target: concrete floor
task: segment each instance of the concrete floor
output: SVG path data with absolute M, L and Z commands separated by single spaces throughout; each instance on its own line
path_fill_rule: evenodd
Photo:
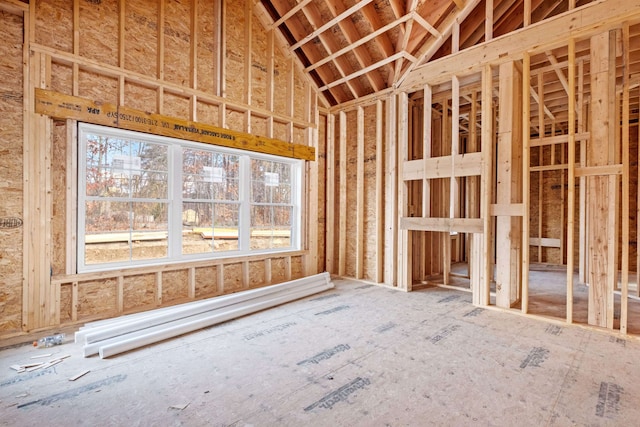
M 640 341 L 574 326 L 565 326 L 471 306 L 469 293 L 441 288 L 428 288 L 408 294 L 351 280 L 334 280 L 337 289 L 109 359 L 82 358 L 80 346 L 70 342 L 46 350 L 21 345 L 0 349 L 0 425 L 21 426 L 31 425 L 200 426 L 358 426 L 495 425 L 500 426 L 637 425 L 640 418 L 640 371 L 636 366 L 640 356 Z M 49 352 L 72 355 L 62 363 L 43 371 L 16 374 L 9 365 L 28 363 L 32 356 Z M 88 369 L 92 371 L 73 383 L 67 378 Z

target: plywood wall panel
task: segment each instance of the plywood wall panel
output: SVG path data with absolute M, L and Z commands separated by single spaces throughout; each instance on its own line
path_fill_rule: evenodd
M 255 261 L 249 262 L 249 282 L 248 286 L 251 288 L 259 287 L 264 284 L 265 272 L 265 266 L 264 261 L 260 260 L 261 261 Z
M 158 6 L 157 2 L 151 2 L 143 0 L 126 0 L 125 21 L 124 65 L 126 69 L 138 73 L 152 77 L 157 77 L 158 31 L 158 24 L 157 20 Z
M 275 49 L 274 54 L 274 85 L 276 89 L 274 92 L 274 110 L 283 112 L 287 111 L 287 102 L 286 89 L 289 83 L 290 70 L 292 65 L 290 60 L 284 57 L 284 56 L 279 49 Z
M 262 108 L 267 108 L 267 86 L 268 82 L 267 65 L 267 37 L 259 22 L 258 18 L 253 15 L 252 20 L 251 47 L 251 105 Z
M 143 275 L 129 276 L 124 278 L 124 285 L 123 290 L 124 310 L 129 311 L 141 307 L 150 306 L 155 304 L 156 279 L 154 274 L 147 274 Z
M 226 53 L 225 51 L 226 65 L 225 73 L 226 81 L 226 96 L 238 100 L 246 100 L 247 82 L 245 82 L 245 69 L 246 47 L 245 32 L 244 28 L 245 24 L 245 16 L 243 4 L 239 4 L 232 6 L 229 2 L 224 2 L 226 9 L 226 20 L 225 24 L 226 40 Z
M 271 260 L 272 279 L 273 284 L 284 282 L 286 279 L 286 264 L 284 258 L 279 258 Z
M 190 87 L 190 67 L 191 63 L 190 54 L 190 2 L 185 2 L 174 0 L 165 0 L 164 47 L 165 58 L 164 59 L 164 70 L 165 80 L 186 87 Z
M 215 61 L 216 53 L 218 48 L 215 44 L 215 33 L 217 25 L 216 19 L 214 13 L 214 2 L 206 1 L 198 1 L 197 20 L 197 45 L 196 49 L 197 63 L 197 85 L 199 90 L 214 94 L 215 88 L 215 79 L 214 79 L 216 68 Z
M 36 8 L 36 33 L 35 42 L 50 47 L 66 52 L 73 52 L 73 0 L 41 0 L 32 2 Z
M 245 120 L 246 122 L 245 114 L 237 111 L 227 110 L 226 113 L 226 124 L 225 128 L 237 131 L 244 132 L 245 130 Z
M 7 217 L 23 218 L 23 167 L 23 138 L 22 115 L 23 98 L 22 93 L 22 18 L 0 11 L 0 40 L 6 41 L 0 44 L 0 103 L 0 192 L 2 199 L 0 206 L 0 218 Z M 0 334 L 19 331 L 21 327 L 22 287 L 22 275 L 23 259 L 22 254 L 23 226 L 13 228 L 0 228 L 0 314 Z
M 152 113 L 157 113 L 156 103 L 157 97 L 157 91 L 153 89 L 129 82 L 125 82 L 125 105 L 130 108 Z
M 60 319 L 61 323 L 68 323 L 72 321 L 72 284 L 68 284 L 61 287 L 60 292 Z
M 198 121 L 204 123 L 219 127 L 219 108 L 218 106 L 200 102 L 198 102 L 196 109 L 197 113 L 197 117 Z
M 79 96 L 96 101 L 114 104 L 117 104 L 118 98 L 118 83 L 117 79 L 109 77 L 88 71 L 81 70 L 78 77 L 79 87 Z
M 301 257 L 292 257 L 291 262 L 291 280 L 299 279 L 300 278 L 304 277 L 304 269 L 303 258 Z
M 117 309 L 117 283 L 116 279 L 108 279 L 108 280 L 84 282 L 79 283 L 78 288 L 78 305 L 77 310 L 79 319 L 97 316 L 106 316 L 114 314 Z M 125 296 L 125 305 L 128 302 Z
M 187 120 L 190 120 L 190 111 L 189 104 L 190 100 L 185 97 L 176 95 L 169 93 L 165 93 L 164 98 L 163 110 L 163 114 L 169 116 Z
M 175 271 L 164 272 L 162 275 L 162 301 L 163 305 L 168 304 L 175 300 L 186 299 L 188 296 L 188 270 L 179 270 Z
M 102 0 L 100 1 L 79 1 L 79 51 L 82 56 L 105 64 L 118 66 L 118 0 Z
M 242 279 L 242 263 L 236 263 L 224 266 L 224 291 L 226 292 L 237 291 L 241 290 L 243 286 Z
M 350 277 L 355 277 L 356 273 L 357 233 L 357 136 L 357 114 L 355 110 L 347 113 L 347 133 L 346 137 L 347 147 L 346 157 L 347 163 L 347 174 L 344 178 L 346 179 L 347 207 L 346 230 L 347 239 L 346 240 L 346 275 Z
M 196 298 L 210 297 L 218 294 L 217 279 L 217 266 L 210 266 L 208 267 L 197 268 L 195 271 L 195 281 L 196 285 L 195 294 Z
M 290 138 L 288 128 L 286 124 L 275 122 L 273 126 L 273 138 L 278 139 L 289 142 Z
M 49 88 L 54 91 L 62 93 L 70 93 L 73 86 L 73 78 L 72 69 L 69 65 L 53 63 L 51 67 L 51 77 L 50 84 Z
M 52 164 L 57 165 L 52 171 L 53 178 L 52 183 L 53 200 L 51 225 L 52 229 L 52 263 L 51 261 L 52 274 L 65 274 L 66 252 L 66 223 L 67 214 L 66 210 L 67 202 L 66 196 L 67 156 L 67 127 L 65 122 L 59 121 L 55 121 L 53 128 L 53 137 Z

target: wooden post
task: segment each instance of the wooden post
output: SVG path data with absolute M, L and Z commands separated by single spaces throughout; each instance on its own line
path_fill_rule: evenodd
M 383 157 L 384 150 L 383 141 L 383 122 L 384 118 L 382 101 L 378 100 L 376 103 L 376 184 L 376 233 L 378 237 L 376 240 L 376 265 L 375 280 L 378 284 L 384 281 L 384 197 L 383 164 L 384 166 Z
M 399 180 L 398 191 L 398 214 L 399 218 L 410 216 L 409 195 L 409 182 L 402 179 L 402 171 L 404 163 L 408 161 L 409 145 L 408 130 L 409 132 L 408 103 L 408 95 L 404 92 L 399 93 L 398 110 L 398 140 L 399 150 L 398 173 Z M 398 240 L 398 287 L 407 291 L 411 291 L 412 287 L 412 274 L 411 231 L 407 230 L 403 230 L 398 226 L 399 233 Z
M 364 123 L 364 110 L 362 106 L 358 106 L 357 110 L 356 129 L 357 158 L 356 161 L 356 224 L 356 279 L 362 279 L 364 276 L 364 218 L 365 214 L 364 199 L 365 190 L 364 185 L 365 178 L 364 173 L 365 140 Z
M 387 127 L 385 172 L 385 187 L 386 191 L 385 196 L 385 248 L 384 255 L 385 259 L 384 282 L 389 285 L 395 286 L 397 282 L 397 225 L 398 221 L 397 212 L 397 184 L 398 180 L 397 169 L 397 161 L 398 155 L 396 135 L 396 125 L 397 121 L 396 112 L 396 94 L 390 94 L 387 101 L 386 119 Z
M 340 165 L 339 176 L 339 232 L 338 276 L 344 276 L 346 271 L 346 254 L 347 210 L 347 123 L 347 117 L 345 111 L 339 112 L 339 153 L 340 157 L 339 161 Z
M 529 222 L 530 194 L 530 150 L 529 146 L 530 142 L 530 98 L 530 55 L 528 51 L 523 54 L 522 99 L 522 177 L 523 180 L 522 185 L 523 195 L 522 199 L 523 205 L 522 230 L 522 299 L 521 310 L 525 315 L 528 311 L 529 260 L 530 254 L 529 255 L 530 248 L 529 244 L 530 232 Z M 529 4 L 529 13 L 530 18 L 530 1 Z
M 621 196 L 622 210 L 621 221 L 622 219 L 621 240 L 622 249 L 621 270 L 621 299 L 620 332 L 626 335 L 628 326 L 628 298 L 629 266 L 629 218 L 631 214 L 629 201 L 630 193 L 629 183 L 630 177 L 630 155 L 629 151 L 630 145 L 630 137 L 629 133 L 630 121 L 630 98 L 629 89 L 630 67 L 630 59 L 629 55 L 630 45 L 629 23 L 625 22 L 622 29 L 623 65 L 622 110 L 622 165 L 623 169 L 622 174 L 622 192 Z
M 587 225 L 588 229 L 587 244 L 588 272 L 587 277 L 589 285 L 588 324 L 608 328 L 613 328 L 614 279 L 616 267 L 614 263 L 616 247 L 616 217 L 620 207 L 612 204 L 615 199 L 615 176 L 587 176 Z M 614 163 L 610 146 L 615 143 L 613 133 L 615 112 L 614 108 L 615 96 L 615 81 L 611 84 L 610 74 L 615 72 L 615 46 L 611 46 L 609 32 L 591 37 L 591 124 L 590 128 L 591 138 L 587 146 L 587 166 L 604 166 Z
M 500 81 L 499 92 L 499 129 L 497 149 L 497 178 L 496 203 L 508 205 L 521 202 L 522 194 L 522 93 L 521 89 L 522 77 L 515 63 L 508 62 L 500 65 L 499 72 Z M 522 226 L 522 218 L 503 215 L 498 212 L 496 223 L 496 305 L 507 308 L 511 307 L 520 297 L 519 292 L 521 288 Z
M 575 150 L 576 109 L 575 76 L 576 72 L 575 67 L 575 40 L 570 38 L 568 49 L 568 79 L 569 83 L 568 104 L 568 180 L 567 203 L 567 240 L 566 244 L 567 254 L 567 274 L 566 301 L 566 320 L 569 324 L 573 322 L 573 281 L 574 259 L 573 253 L 574 249 L 575 196 L 575 163 L 576 159 Z
M 481 198 L 480 215 L 483 220 L 483 234 L 482 239 L 475 239 L 477 253 L 483 255 L 478 259 L 478 263 L 482 262 L 482 266 L 477 267 L 483 272 L 477 287 L 472 287 L 472 299 L 474 305 L 487 306 L 490 302 L 490 286 L 492 278 L 492 240 L 490 207 L 492 194 L 493 177 L 492 173 L 493 167 L 493 122 L 493 87 L 491 66 L 487 64 L 482 71 L 481 118 L 481 147 L 483 162 L 481 181 Z
M 326 143 L 326 201 L 326 230 L 325 234 L 326 238 L 325 249 L 326 253 L 325 258 L 327 272 L 335 274 L 335 189 L 335 115 L 329 114 L 327 118 Z

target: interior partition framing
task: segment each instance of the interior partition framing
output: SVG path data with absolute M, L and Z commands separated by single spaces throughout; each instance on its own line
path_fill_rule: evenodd
M 416 68 L 399 87 L 400 96 L 424 105 L 422 124 L 409 144 L 397 143 L 400 150 L 399 201 L 399 239 L 407 231 L 414 234 L 414 242 L 399 258 L 399 270 L 418 272 L 412 253 L 426 248 L 415 243 L 418 233 L 469 232 L 483 238 L 471 238 L 469 284 L 476 306 L 496 305 L 506 309 L 536 314 L 537 297 L 530 293 L 530 263 L 566 267 L 565 303 L 560 313 L 550 315 L 570 323 L 578 322 L 628 333 L 631 314 L 629 292 L 639 288 L 628 275 L 638 270 L 633 238 L 637 236 L 637 173 L 630 159 L 637 154 L 638 133 L 633 113 L 639 103 L 634 91 L 638 72 L 633 61 L 640 18 L 639 3 L 611 1 L 596 3 L 526 27 L 511 34 Z M 481 178 L 479 219 L 458 217 L 457 202 L 470 203 L 468 190 L 463 200 L 458 197 L 462 191 L 455 158 L 457 148 L 470 146 L 464 98 L 481 100 L 482 119 L 474 124 L 480 128 L 481 157 L 465 165 Z M 422 254 L 438 260 L 452 255 L 449 246 L 438 243 Z M 575 298 L 576 286 L 588 286 L 588 308 Z M 446 260 L 434 273 L 440 275 L 431 282 L 447 286 Z M 520 225 L 501 233 L 502 218 L 519 221 Z M 399 109 L 398 126 L 418 116 Z M 554 28 L 571 28 L 565 38 L 551 37 Z M 401 287 L 408 289 L 424 281 L 424 277 L 413 277 Z M 465 92 L 465 84 L 475 80 L 477 93 Z M 449 147 L 447 153 L 434 150 L 434 140 Z M 589 314 L 585 319 L 576 319 L 576 306 Z M 420 191 L 407 192 L 418 201 L 402 193 L 416 183 Z M 501 297 L 504 285 L 511 287 L 507 296 Z M 485 246 L 478 252 L 473 244 Z

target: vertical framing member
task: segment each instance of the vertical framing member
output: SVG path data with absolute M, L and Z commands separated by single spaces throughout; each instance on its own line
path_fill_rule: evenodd
M 530 107 L 531 103 L 530 84 L 530 53 L 526 51 L 523 55 L 522 98 L 523 102 L 522 117 L 522 136 L 523 142 L 522 146 L 523 196 L 522 200 L 523 206 L 522 237 L 522 298 L 521 309 L 524 314 L 528 313 L 529 289 L 529 256 L 530 248 L 529 244 L 530 232 L 529 220 L 530 204 L 530 131 L 531 127 L 530 118 Z
M 573 282 L 574 258 L 573 254 L 574 248 L 575 196 L 575 165 L 576 155 L 575 151 L 576 101 L 576 85 L 575 40 L 570 37 L 568 47 L 568 80 L 569 84 L 568 103 L 568 176 L 567 203 L 567 240 L 566 244 L 567 256 L 567 269 L 566 308 L 566 322 L 570 324 L 573 322 Z M 584 150 L 581 149 L 581 155 Z
M 402 172 L 404 163 L 408 161 L 409 145 L 409 139 L 408 94 L 405 92 L 400 92 L 398 96 L 398 114 L 399 118 L 398 139 L 399 150 L 398 169 L 398 276 L 398 286 L 403 290 L 408 291 L 412 291 L 412 265 L 411 242 L 412 232 L 405 229 L 401 229 L 399 222 L 401 218 L 409 216 L 409 181 L 404 181 Z

